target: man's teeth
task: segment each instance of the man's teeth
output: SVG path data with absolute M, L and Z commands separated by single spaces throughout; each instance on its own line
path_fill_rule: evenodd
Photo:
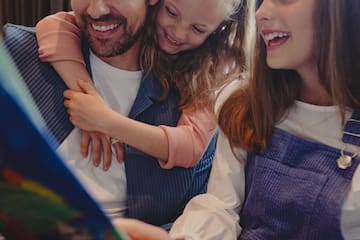
M 267 41 L 270 41 L 276 38 L 280 38 L 289 36 L 289 34 L 287 33 L 279 32 L 276 32 L 272 33 L 264 35 L 264 39 Z
M 97 31 L 103 32 L 115 29 L 116 28 L 120 25 L 118 24 L 113 24 L 105 26 L 98 26 L 94 24 L 92 24 L 93 29 Z

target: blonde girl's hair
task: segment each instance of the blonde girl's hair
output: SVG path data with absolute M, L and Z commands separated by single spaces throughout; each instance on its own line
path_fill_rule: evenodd
M 250 64 L 249 71 L 249 81 L 246 87 L 235 90 L 232 94 L 224 103 L 219 113 L 219 126 L 229 139 L 232 147 L 240 147 L 247 151 L 258 152 L 264 149 L 267 145 L 274 126 L 284 117 L 290 107 L 299 96 L 300 84 L 300 76 L 293 70 L 273 70 L 266 66 L 266 51 L 265 46 L 258 33 L 252 31 L 250 39 L 254 39 L 255 43 L 248 56 Z M 358 25 L 360 18 L 360 0 L 317 0 L 314 17 L 314 50 L 317 57 L 318 74 L 322 84 L 328 92 L 334 103 L 338 105 L 343 117 L 347 108 L 360 109 L 360 33 Z M 249 5 L 249 21 L 254 23 L 254 11 L 260 5 L 261 1 L 256 4 Z
M 180 97 L 179 109 L 183 109 L 187 107 L 209 107 L 212 111 L 214 102 L 215 90 L 230 78 L 235 78 L 244 68 L 244 56 L 242 46 L 242 41 L 244 30 L 244 0 L 223 0 L 228 1 L 230 8 L 229 18 L 224 21 L 215 32 L 208 37 L 202 45 L 195 49 L 181 52 L 175 57 L 164 52 L 160 48 L 157 44 L 155 29 L 155 17 L 159 4 L 150 10 L 149 20 L 147 22 L 151 26 L 146 26 L 143 41 L 143 49 L 141 53 L 141 64 L 146 73 L 154 75 L 160 82 L 163 88 L 163 97 L 167 96 L 170 89 L 175 89 Z

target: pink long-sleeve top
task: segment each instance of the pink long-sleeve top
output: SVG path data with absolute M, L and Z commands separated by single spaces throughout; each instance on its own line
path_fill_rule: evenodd
M 203 153 L 216 126 L 216 122 L 212 114 L 206 109 L 201 109 L 196 111 L 184 109 L 178 123 L 178 127 L 171 127 L 162 125 L 158 126 L 165 132 L 168 140 L 169 150 L 169 159 L 166 161 L 158 160 L 161 167 L 167 169 L 177 166 L 182 167 L 191 167 L 197 164 Z M 73 14 L 66 12 L 61 12 L 45 17 L 36 26 L 36 33 L 39 46 L 39 55 L 42 60 L 46 62 L 64 61 L 64 60 L 80 62 L 85 65 L 81 50 L 81 31 L 77 26 Z M 66 51 L 63 50 L 66 45 Z

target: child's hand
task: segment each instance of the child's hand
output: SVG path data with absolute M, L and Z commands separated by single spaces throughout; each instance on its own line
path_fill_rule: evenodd
M 145 240 L 143 239 L 150 240 L 171 240 L 171 239 L 167 232 L 163 229 L 159 227 L 152 225 L 146 223 L 135 219 L 130 219 L 118 218 L 113 220 L 113 223 L 115 227 L 119 227 L 120 229 L 126 233 L 131 240 Z
M 97 167 L 102 162 L 103 162 L 102 167 L 104 171 L 108 170 L 111 164 L 112 156 L 111 143 L 108 136 L 103 135 L 105 134 L 94 132 L 90 132 L 83 130 L 82 131 L 80 149 L 81 153 L 85 158 L 86 156 L 87 158 L 90 145 L 91 145 L 92 157 L 91 161 L 92 159 L 93 165 Z
M 121 143 L 117 141 L 113 143 L 110 138 L 103 134 L 95 132 L 90 132 L 83 130 L 81 132 L 81 139 L 80 150 L 83 157 L 87 157 L 89 152 L 90 144 L 92 148 L 92 161 L 95 167 L 98 167 L 102 161 L 102 167 L 105 171 L 109 169 L 111 165 L 112 161 L 112 151 L 111 147 L 114 147 L 115 152 L 118 163 L 123 163 L 123 147 Z
M 113 112 L 107 105 L 91 83 L 84 81 L 78 81 L 79 86 L 83 92 L 81 92 L 70 90 L 66 90 L 64 93 L 65 100 L 64 105 L 68 110 L 70 117 L 70 121 L 77 127 L 86 131 L 103 132 L 106 127 L 105 120 L 109 119 L 109 118 Z
M 122 163 L 124 158 L 123 151 L 123 146 L 121 142 L 117 141 L 113 142 L 112 143 L 112 144 L 115 149 L 116 157 L 118 162 L 121 163 Z

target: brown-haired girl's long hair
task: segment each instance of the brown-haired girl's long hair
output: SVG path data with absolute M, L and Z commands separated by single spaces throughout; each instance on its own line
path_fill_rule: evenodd
M 225 101 L 219 113 L 219 126 L 229 139 L 232 147 L 240 147 L 247 151 L 258 152 L 265 148 L 275 125 L 284 117 L 288 108 L 299 98 L 301 77 L 293 70 L 272 70 L 266 64 L 266 51 L 265 46 L 258 33 L 250 32 L 256 41 L 250 55 L 249 80 L 247 85 L 234 91 L 230 97 Z M 360 20 L 360 0 L 317 0 L 314 17 L 314 27 L 315 51 L 317 56 L 319 77 L 323 85 L 332 99 L 333 103 L 338 105 L 343 116 L 347 107 L 360 109 L 360 28 L 358 24 Z M 254 13 L 257 6 L 251 5 L 248 13 Z M 248 21 L 255 23 L 254 19 Z
M 244 69 L 244 55 L 242 47 L 242 41 L 244 34 L 244 0 L 228 0 L 226 1 L 241 2 L 240 6 L 234 9 L 234 14 L 219 27 L 219 29 L 209 36 L 202 45 L 195 49 L 181 52 L 175 56 L 167 54 L 161 50 L 157 43 L 155 30 L 155 18 L 158 10 L 159 4 L 150 10 L 150 15 L 148 18 L 143 39 L 144 46 L 140 56 L 142 69 L 148 74 L 153 74 L 160 82 L 163 88 L 163 97 L 167 96 L 170 89 L 175 89 L 180 96 L 179 109 L 183 109 L 187 107 L 207 107 L 212 110 L 214 102 L 215 90 L 230 78 L 234 78 Z

